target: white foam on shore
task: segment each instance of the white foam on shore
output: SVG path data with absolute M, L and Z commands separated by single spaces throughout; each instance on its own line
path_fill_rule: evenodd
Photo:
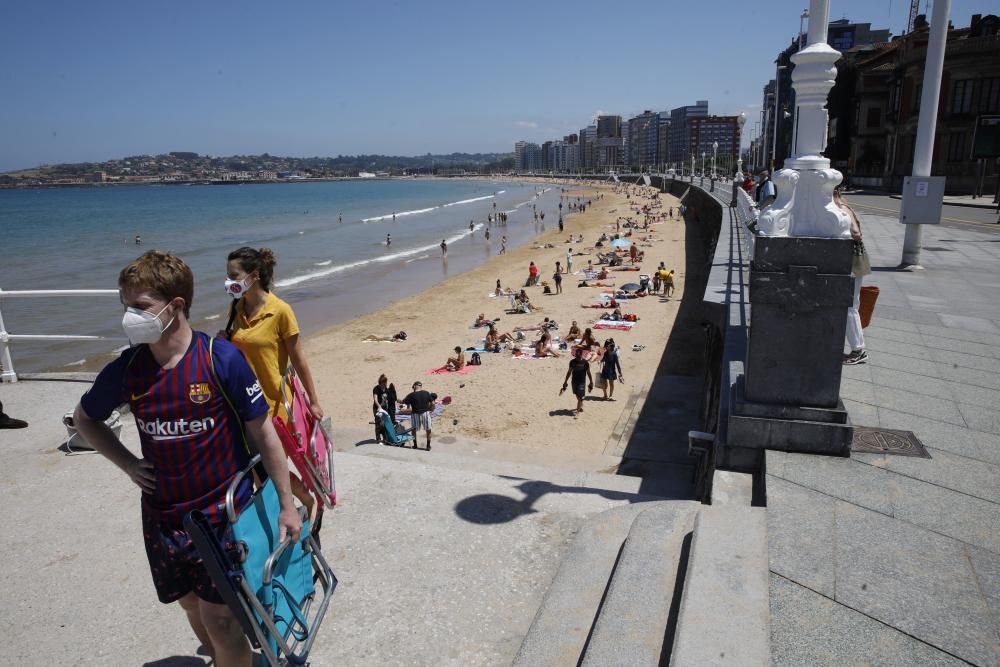
M 331 264 L 333 260 L 326 260 L 328 261 L 319 262 L 315 263 L 315 266 L 327 266 Z
M 481 201 L 490 199 L 494 198 L 494 194 L 485 196 L 452 202 L 447 204 L 443 205 L 443 207 L 448 207 Z
M 362 219 L 361 222 L 365 223 L 372 222 L 377 222 L 407 216 L 420 214 L 443 208 L 477 202 L 494 198 L 496 195 L 503 194 L 506 190 L 502 190 L 493 195 L 489 195 L 452 202 L 441 205 L 415 210 L 392 213 L 385 215 L 371 217 Z
M 418 255 L 439 248 L 440 244 L 436 243 L 405 250 L 395 253 L 341 265 L 333 266 L 317 271 L 274 282 L 276 287 L 287 287 L 297 285 L 312 280 L 375 263 L 384 263 Z M 474 234 L 482 228 L 484 224 L 480 223 L 474 226 L 472 230 L 466 229 L 462 232 L 445 239 L 449 245 Z
M 428 208 L 392 213 L 385 215 L 361 219 L 363 223 L 374 222 L 400 217 L 414 215 L 429 212 L 441 208 L 438 206 L 434 206 Z
M 215 315 L 210 315 L 205 317 L 206 320 L 213 320 L 218 319 L 222 316 L 219 314 L 213 314 Z

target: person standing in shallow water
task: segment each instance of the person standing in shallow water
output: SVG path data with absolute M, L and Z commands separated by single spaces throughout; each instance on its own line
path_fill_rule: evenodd
M 447 258 L 447 245 L 446 240 L 443 239 L 440 245 L 442 252 L 442 256 L 443 258 Z

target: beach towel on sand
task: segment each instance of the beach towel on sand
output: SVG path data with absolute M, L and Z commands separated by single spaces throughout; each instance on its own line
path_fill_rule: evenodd
M 599 320 L 590 327 L 593 329 L 614 330 L 623 331 L 630 331 L 635 324 L 635 322 L 623 321 L 617 321 Z

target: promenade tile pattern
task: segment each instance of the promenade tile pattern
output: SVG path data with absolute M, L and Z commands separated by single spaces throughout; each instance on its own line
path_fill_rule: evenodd
M 835 664 L 1000 665 L 1000 297 L 1000 243 L 996 237 L 971 230 L 925 227 L 921 271 L 895 271 L 902 252 L 903 229 L 893 217 L 863 216 L 865 241 L 875 272 L 864 281 L 881 289 L 871 326 L 865 331 L 869 362 L 844 369 L 841 395 L 855 425 L 912 431 L 926 447 L 932 459 L 857 452 L 848 460 L 768 451 L 766 461 L 772 624 L 772 654 L 774 665 Z

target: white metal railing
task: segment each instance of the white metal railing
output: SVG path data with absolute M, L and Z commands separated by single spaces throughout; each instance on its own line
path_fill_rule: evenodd
M 2 315 L 2 304 L 4 299 L 11 298 L 42 298 L 65 297 L 118 296 L 119 291 L 115 289 L 67 290 L 29 290 L 7 291 L 0 289 L 0 382 L 17 382 L 17 377 L 10 352 L 10 343 L 17 340 L 28 341 L 102 341 L 125 342 L 128 338 L 108 336 L 73 334 L 13 334 L 7 331 Z

